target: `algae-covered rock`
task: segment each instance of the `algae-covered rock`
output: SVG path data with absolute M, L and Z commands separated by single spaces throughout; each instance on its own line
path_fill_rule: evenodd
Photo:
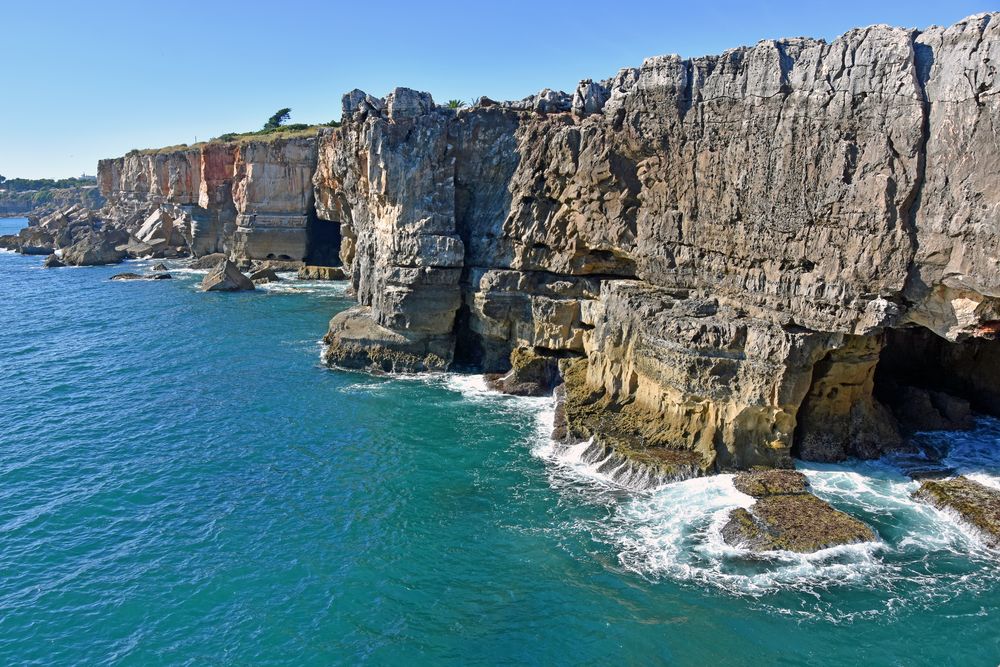
M 740 508 L 734 509 L 722 531 L 723 538 L 728 544 L 745 547 L 753 551 L 783 550 L 804 553 L 809 553 L 834 546 L 874 540 L 874 532 L 862 522 L 836 509 L 807 490 L 808 482 L 802 473 L 789 470 L 761 470 L 738 474 L 733 480 L 734 486 L 740 491 L 757 499 L 749 509 Z
M 924 481 L 913 496 L 940 509 L 954 511 L 980 534 L 988 545 L 994 548 L 1000 548 L 1000 491 L 971 480 L 962 475 L 951 479 Z
M 542 396 L 550 394 L 559 380 L 559 358 L 530 347 L 519 347 L 514 349 L 510 356 L 512 368 L 507 374 L 493 374 L 487 376 L 487 383 L 491 388 L 508 394 L 524 396 Z
M 663 430 L 643 407 L 634 403 L 620 404 L 609 399 L 603 391 L 591 388 L 586 382 L 587 361 L 578 359 L 564 359 L 559 367 L 564 381 L 558 393 L 555 439 L 565 442 L 577 442 L 593 438 L 595 442 L 613 452 L 616 459 L 629 464 L 621 469 L 647 469 L 650 479 L 673 481 L 693 478 L 706 474 L 711 466 L 698 452 L 678 446 L 663 434 Z
M 808 482 L 806 477 L 801 473 L 793 470 L 769 469 L 739 474 L 734 477 L 733 484 L 737 490 L 753 497 L 758 498 L 775 495 L 807 493 Z

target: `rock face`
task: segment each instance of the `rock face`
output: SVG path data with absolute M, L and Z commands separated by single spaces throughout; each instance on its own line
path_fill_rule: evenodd
M 99 165 L 105 224 L 130 232 L 126 252 L 172 248 L 178 233 L 196 256 L 220 252 L 244 269 L 260 261 L 327 267 L 341 264 L 359 305 L 332 318 L 324 357 L 332 365 L 393 371 L 479 369 L 504 391 L 539 394 L 562 382 L 564 438 L 592 441 L 595 457 L 608 449 L 655 478 L 766 466 L 787 469 L 793 456 L 826 461 L 882 455 L 915 429 L 968 426 L 972 410 L 1000 414 L 1000 283 L 998 217 L 1000 205 L 1000 73 L 1000 14 L 981 14 L 946 28 L 919 30 L 874 26 L 850 31 L 829 43 L 806 38 L 771 40 L 702 58 L 655 57 L 604 80 L 583 80 L 572 94 L 550 90 L 510 103 L 486 99 L 459 111 L 438 106 L 429 94 L 400 87 L 381 100 L 356 89 L 343 97 L 342 126 L 302 138 L 273 136 L 130 154 Z M 911 349 L 925 350 L 915 362 L 897 363 Z M 40 229 L 36 247 L 45 253 L 50 239 Z
M 997 214 L 1000 186 L 997 95 L 1000 15 L 986 14 L 925 32 L 881 26 L 853 30 L 830 43 L 808 39 L 771 40 L 705 58 L 654 57 L 605 81 L 583 81 L 573 95 L 548 91 L 512 104 L 486 100 L 460 111 L 437 107 L 428 94 L 400 88 L 382 100 L 356 90 L 343 97 L 343 127 L 320 134 L 314 183 L 317 213 L 340 228 L 340 255 L 359 305 L 331 320 L 326 357 L 331 364 L 403 371 L 470 367 L 497 374 L 511 391 L 538 384 L 539 366 L 523 359 L 578 359 L 566 384 L 566 433 L 648 459 L 686 457 L 682 465 L 703 472 L 764 466 L 788 467 L 792 455 L 823 460 L 877 456 L 901 443 L 898 416 L 879 399 L 881 383 L 977 402 L 969 395 L 978 386 L 997 392 L 996 375 L 972 378 L 976 358 L 1000 358 L 993 340 L 1000 331 Z M 919 330 L 937 338 L 966 375 L 945 387 L 929 372 L 901 379 L 879 371 L 880 358 L 896 341 Z M 935 409 L 961 423 L 962 405 L 938 396 Z
M 108 202 L 102 212 L 104 218 L 136 233 L 137 240 L 150 245 L 155 253 L 160 247 L 175 247 L 182 242 L 196 257 L 220 252 L 247 266 L 251 260 L 271 259 L 301 262 L 311 252 L 307 240 L 313 228 L 324 229 L 314 207 L 312 180 L 316 167 L 316 137 L 285 138 L 277 135 L 247 141 L 214 141 L 195 146 L 130 153 L 124 157 L 99 161 L 98 170 L 99 185 Z M 321 254 L 324 249 L 315 246 L 314 251 Z
M 1000 548 L 1000 490 L 986 486 L 962 476 L 950 479 L 924 481 L 913 497 L 923 500 L 940 509 L 953 511 L 982 536 L 987 545 L 996 548 Z
M 254 283 L 239 271 L 238 267 L 231 261 L 226 260 L 216 266 L 206 275 L 201 284 L 202 291 L 251 291 L 255 289 Z
M 722 536 L 728 544 L 748 548 L 753 551 L 769 551 L 780 550 L 807 553 L 834 546 L 874 540 L 875 536 L 871 529 L 863 523 L 833 508 L 829 504 L 808 492 L 806 477 L 800 473 L 788 470 L 770 470 L 737 474 L 733 482 L 736 489 L 755 498 L 755 503 L 748 509 L 738 508 L 731 511 L 728 523 L 723 527 Z

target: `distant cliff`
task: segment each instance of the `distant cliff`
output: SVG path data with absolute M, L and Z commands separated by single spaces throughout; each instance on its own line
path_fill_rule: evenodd
M 438 107 L 428 94 L 400 88 L 381 100 L 356 90 L 343 97 L 343 126 L 306 138 L 207 145 L 101 161 L 99 175 L 109 215 L 120 219 L 165 206 L 191 219 L 198 254 L 223 250 L 238 259 L 283 258 L 343 263 L 359 304 L 331 321 L 326 359 L 334 365 L 395 371 L 471 368 L 498 375 L 495 386 L 522 394 L 564 383 L 557 436 L 570 441 L 587 439 L 668 474 L 790 464 L 792 455 L 824 460 L 876 455 L 899 444 L 917 412 L 945 425 L 961 423 L 970 408 L 1000 414 L 1000 351 L 993 339 L 1000 330 L 1000 103 L 1000 15 L 986 14 L 925 31 L 876 26 L 849 32 L 830 43 L 808 39 L 771 40 L 704 58 L 654 57 L 603 82 L 583 81 L 572 95 L 548 90 L 519 102 L 480 101 L 468 109 Z
M 88 177 L 65 179 L 23 179 L 19 178 L 5 179 L 0 176 L 0 217 L 23 216 L 30 214 L 43 215 L 50 211 L 79 204 L 88 208 L 99 208 L 104 202 L 94 177 Z

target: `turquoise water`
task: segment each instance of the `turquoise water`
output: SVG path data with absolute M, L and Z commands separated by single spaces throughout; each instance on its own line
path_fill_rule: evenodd
M 948 516 L 908 500 L 914 486 L 886 463 L 805 468 L 819 494 L 874 525 L 881 541 L 805 557 L 779 554 L 757 561 L 720 543 L 717 527 L 730 508 L 745 502 L 724 475 L 639 494 L 615 488 L 567 451 L 554 451 L 544 436 L 551 402 L 491 395 L 478 377 L 454 375 L 393 379 L 327 370 L 319 364 L 319 343 L 331 314 L 350 305 L 338 284 L 288 282 L 250 295 L 198 293 L 199 273 L 174 270 L 174 281 L 119 283 L 106 280 L 114 273 L 148 266 L 44 270 L 40 258 L 0 254 L 0 664 L 89 665 L 563 664 L 798 665 L 996 665 L 1000 656 L 1000 564 Z M 955 460 L 990 484 L 1000 478 L 1000 425 L 985 421 L 976 433 L 953 437 Z M 21 223 L 0 220 L 0 234 Z

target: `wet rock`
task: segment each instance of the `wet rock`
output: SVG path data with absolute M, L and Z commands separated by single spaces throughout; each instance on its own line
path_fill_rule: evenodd
M 227 260 L 226 255 L 221 253 L 212 253 L 214 254 L 205 255 L 192 261 L 188 268 L 199 270 L 210 269 L 214 268 Z
M 20 239 L 18 235 L 15 234 L 11 235 L 4 235 L 0 236 L 0 249 L 10 250 L 11 251 L 17 251 L 20 246 Z
M 46 259 L 42 265 L 46 268 L 58 268 L 66 266 L 55 254 L 50 254 Z
M 1000 490 L 989 487 L 962 476 L 949 479 L 924 481 L 914 494 L 914 498 L 925 501 L 939 509 L 952 511 L 959 515 L 963 521 L 977 531 L 988 545 L 994 548 L 1000 548 Z
M 340 280 L 345 280 L 347 277 L 342 267 L 334 267 L 306 265 L 299 268 L 297 275 L 298 279 L 303 280 L 329 280 L 333 281 Z
M 973 428 L 975 424 L 969 401 L 938 391 L 907 385 L 903 385 L 890 390 L 893 400 L 891 407 L 902 428 L 908 432 L 943 430 L 967 430 Z
M 774 495 L 799 494 L 807 492 L 808 482 L 806 476 L 794 470 L 772 469 L 734 475 L 733 483 L 735 488 L 742 493 L 758 498 Z
M 216 266 L 206 275 L 201 284 L 201 288 L 205 291 L 251 291 L 255 289 L 254 283 L 243 274 L 239 270 L 233 262 L 226 260 Z
M 146 280 L 151 281 L 172 279 L 172 276 L 168 273 L 139 274 L 131 272 L 126 272 L 124 273 L 116 274 L 111 277 L 110 280 L 117 281 L 125 281 Z
M 328 346 L 324 354 L 324 361 L 329 365 L 346 368 L 368 368 L 385 372 L 412 372 L 443 371 L 449 366 L 444 354 L 450 354 L 452 340 L 447 336 L 435 338 L 418 333 L 413 335 L 405 331 L 394 331 L 376 324 L 371 318 L 367 307 L 356 306 L 334 316 L 323 342 Z
M 789 470 L 763 470 L 737 474 L 732 483 L 738 490 L 755 498 L 755 502 L 749 509 L 737 508 L 730 513 L 729 520 L 722 530 L 723 539 L 729 544 L 757 551 L 781 550 L 808 553 L 835 546 L 874 540 L 875 536 L 872 530 L 862 522 L 834 508 L 807 490 L 808 485 L 804 474 Z
M 270 268 L 264 268 L 253 272 L 249 275 L 249 279 L 256 285 L 277 282 L 281 280 L 279 276 Z
M 672 481 L 693 478 L 711 471 L 711 466 L 700 453 L 679 446 L 646 409 L 633 403 L 621 404 L 614 400 L 602 389 L 593 390 L 586 382 L 588 367 L 584 360 L 571 358 L 560 361 L 560 372 L 564 380 L 561 392 L 561 415 L 557 414 L 562 440 L 566 442 L 578 442 L 589 440 L 615 455 L 620 462 L 629 462 L 631 468 L 647 469 L 646 478 Z
M 162 263 L 156 263 L 152 268 L 153 271 L 166 271 L 168 270 L 166 265 Z
M 551 394 L 555 386 L 560 383 L 559 358 L 539 351 L 535 348 L 519 347 L 513 351 L 510 358 L 512 367 L 507 374 L 487 374 L 487 384 L 493 389 L 508 394 L 524 396 L 543 396 Z

